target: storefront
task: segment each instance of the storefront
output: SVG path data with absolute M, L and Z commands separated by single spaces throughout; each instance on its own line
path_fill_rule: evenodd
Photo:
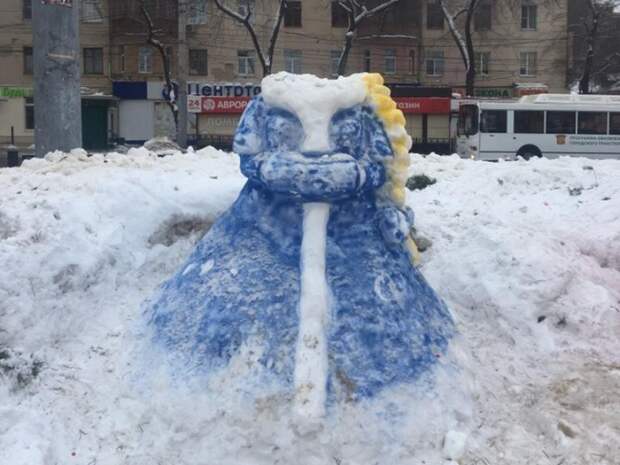
M 452 152 L 451 135 L 451 100 L 452 92 L 450 88 L 426 87 L 404 84 L 388 84 L 391 90 L 392 96 L 397 103 L 398 108 L 404 113 L 406 120 L 406 127 L 413 140 L 412 152 L 427 154 L 433 152 L 441 154 L 447 154 Z
M 21 153 L 27 154 L 31 152 L 34 141 L 35 112 L 33 90 L 29 88 L 15 87 L 0 87 L 0 145 L 7 145 L 13 141 Z M 114 119 L 116 101 L 114 97 L 98 93 L 82 94 L 82 131 L 83 147 L 89 150 L 105 150 L 110 146 L 115 128 Z
M 8 86 L 0 86 L 0 145 L 5 146 L 12 142 L 22 150 L 26 149 L 34 143 L 34 108 L 32 96 L 33 92 L 31 88 Z
M 207 84 L 191 83 L 188 87 L 188 111 L 196 115 L 197 120 L 195 138 L 198 146 L 210 145 L 225 150 L 231 150 L 233 137 L 241 115 L 252 97 L 260 93 L 260 86 L 253 84 L 237 84 L 221 83 Z
M 227 150 L 231 149 L 234 133 L 241 115 L 251 98 L 260 93 L 260 87 L 252 84 L 189 84 L 188 110 L 197 115 L 197 138 L 200 145 L 210 145 Z M 407 122 L 407 128 L 414 140 L 413 150 L 424 154 L 433 151 L 439 153 L 449 153 L 451 147 L 450 140 L 450 110 L 451 90 L 447 88 L 430 88 L 404 84 L 388 85 L 398 106 L 404 112 Z
M 90 151 L 95 151 L 106 150 L 115 142 L 117 127 L 116 119 L 117 111 L 117 99 L 113 96 L 97 94 L 91 95 L 82 95 L 81 103 L 82 117 L 82 132 L 83 148 Z

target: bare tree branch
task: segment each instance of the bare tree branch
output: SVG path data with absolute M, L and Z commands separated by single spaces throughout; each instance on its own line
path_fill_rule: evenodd
M 287 4 L 287 0 L 280 0 L 277 15 L 268 44 L 267 54 L 265 54 L 258 39 L 256 31 L 251 21 L 252 13 L 248 3 L 245 17 L 239 13 L 232 10 L 221 2 L 223 0 L 214 0 L 218 9 L 236 21 L 244 25 L 250 36 L 262 68 L 263 76 L 270 74 L 273 62 L 273 55 Z
M 147 43 L 153 46 L 159 52 L 163 62 L 164 74 L 168 96 L 167 103 L 173 115 L 175 126 L 175 128 L 178 128 L 178 106 L 176 102 L 176 96 L 174 93 L 174 85 L 171 78 L 170 62 L 170 58 L 163 43 L 155 37 L 156 31 L 154 27 L 154 24 L 145 4 L 145 0 L 141 0 L 141 12 L 146 22 L 147 28 Z
M 285 10 L 287 6 L 287 0 L 280 0 L 277 14 L 277 18 L 272 29 L 269 44 L 267 55 L 267 59 L 269 68 L 270 73 L 273 62 L 273 57 L 278 36 L 284 16 Z
M 399 2 L 401 0 L 387 0 L 374 7 L 369 9 L 357 0 L 338 0 L 338 4 L 347 12 L 348 23 L 348 27 L 344 37 L 344 41 L 338 64 L 338 74 L 341 75 L 345 73 L 346 66 L 354 38 L 357 39 L 357 31 L 361 23 L 370 17 L 385 10 Z
M 451 14 L 448 9 L 444 0 L 439 0 L 439 4 L 451 34 L 460 53 L 466 72 L 466 93 L 468 96 L 473 95 L 476 75 L 476 71 L 474 61 L 474 55 L 475 55 L 471 29 L 473 18 L 480 0 L 467 0 L 466 6 L 456 14 Z M 456 23 L 457 15 L 466 14 L 465 18 L 464 33 L 460 31 Z
M 616 60 L 616 59 L 620 59 L 620 53 L 618 52 L 617 52 L 606 58 L 605 62 L 597 70 L 592 72 L 592 75 L 597 75 L 602 73 L 608 69 Z

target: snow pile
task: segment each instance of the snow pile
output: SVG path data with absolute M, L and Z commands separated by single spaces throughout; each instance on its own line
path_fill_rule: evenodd
M 459 463 L 466 464 L 618 464 L 620 460 L 620 232 L 620 162 L 578 159 L 540 160 L 494 164 L 461 160 L 457 157 L 413 156 L 411 172 L 438 179 L 432 186 L 408 194 L 408 203 L 416 212 L 418 233 L 433 241 L 422 257 L 424 274 L 453 311 L 462 334 L 464 380 L 473 375 L 475 383 L 472 405 L 458 395 L 461 389 L 440 378 L 435 398 L 397 390 L 375 404 L 348 405 L 334 414 L 322 434 L 304 439 L 286 421 L 289 406 L 265 397 L 250 412 L 233 401 L 248 370 L 240 354 L 236 379 L 217 379 L 209 392 L 185 394 L 162 379 L 151 397 L 141 397 L 128 380 L 132 359 L 128 352 L 129 329 L 140 316 L 142 302 L 181 264 L 216 217 L 231 204 L 243 184 L 236 156 L 209 149 L 161 158 L 145 149 L 131 149 L 128 154 L 86 156 L 81 150 L 26 162 L 22 168 L 0 170 L 0 463 L 13 465 L 64 464 L 147 465 L 155 464 L 258 465 L 284 463 L 361 465 L 371 463 L 397 465 Z M 417 415 L 401 418 L 398 437 L 380 420 L 396 413 L 389 408 L 410 402 Z

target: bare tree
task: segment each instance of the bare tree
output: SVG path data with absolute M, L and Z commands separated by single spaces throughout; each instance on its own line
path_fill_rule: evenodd
M 340 75 L 344 74 L 351 49 L 354 41 L 357 37 L 358 30 L 361 24 L 374 15 L 383 11 L 399 2 L 401 0 L 387 0 L 371 8 L 364 2 L 360 0 L 337 0 L 338 5 L 345 10 L 347 17 L 348 24 L 344 39 L 343 47 L 339 59 L 337 72 Z M 382 34 L 372 36 L 372 38 L 412 38 L 412 36 Z
M 619 52 L 601 50 L 604 54 L 596 53 L 600 43 L 601 28 L 607 29 L 606 35 L 615 33 L 617 38 L 619 33 L 605 24 L 609 16 L 613 16 L 613 9 L 616 2 L 608 0 L 585 0 L 587 7 L 587 11 L 582 24 L 585 34 L 585 57 L 583 63 L 583 67 L 579 81 L 579 93 L 584 94 L 590 93 L 591 89 L 591 81 L 594 75 L 602 73 L 611 67 L 620 56 Z M 596 61 L 603 61 L 596 70 L 594 67 Z
M 172 113 L 175 125 L 176 133 L 178 134 L 179 111 L 178 109 L 175 86 L 171 76 L 170 56 L 167 52 L 166 47 L 156 36 L 158 32 L 155 28 L 152 18 L 146 7 L 145 0 L 141 0 L 140 4 L 142 14 L 146 22 L 147 30 L 147 43 L 154 47 L 159 53 L 162 59 L 164 71 L 165 87 L 167 97 L 166 101 Z
M 272 73 L 273 57 L 279 33 L 281 27 L 287 4 L 287 0 L 279 0 L 278 8 L 276 13 L 273 27 L 269 39 L 266 52 L 261 45 L 255 28 L 252 22 L 252 18 L 253 12 L 248 2 L 246 6 L 246 11 L 242 14 L 231 9 L 220 0 L 214 0 L 218 9 L 236 21 L 240 23 L 245 27 L 249 34 L 261 65 L 264 77 Z
M 476 78 L 475 53 L 472 37 L 472 22 L 477 8 L 479 4 L 479 0 L 465 0 L 461 7 L 457 12 L 453 13 L 449 11 L 445 0 L 439 0 L 442 12 L 447 23 L 450 32 L 460 53 L 466 72 L 466 77 L 465 88 L 467 96 L 472 96 L 474 93 L 475 82 Z M 460 30 L 457 24 L 457 20 L 461 15 L 465 16 L 464 20 L 463 31 Z

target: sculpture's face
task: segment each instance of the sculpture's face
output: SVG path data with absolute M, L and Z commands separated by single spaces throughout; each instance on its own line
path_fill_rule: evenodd
M 324 200 L 336 200 L 375 190 L 384 184 L 386 177 L 385 162 L 393 157 L 391 145 L 381 122 L 376 116 L 373 109 L 356 94 L 337 102 L 323 105 L 324 102 L 308 102 L 296 92 L 286 99 L 267 87 L 262 96 L 255 98 L 246 109 L 235 136 L 234 149 L 242 158 L 242 170 L 247 177 L 272 191 L 309 201 Z M 342 108 L 342 103 L 351 105 Z

